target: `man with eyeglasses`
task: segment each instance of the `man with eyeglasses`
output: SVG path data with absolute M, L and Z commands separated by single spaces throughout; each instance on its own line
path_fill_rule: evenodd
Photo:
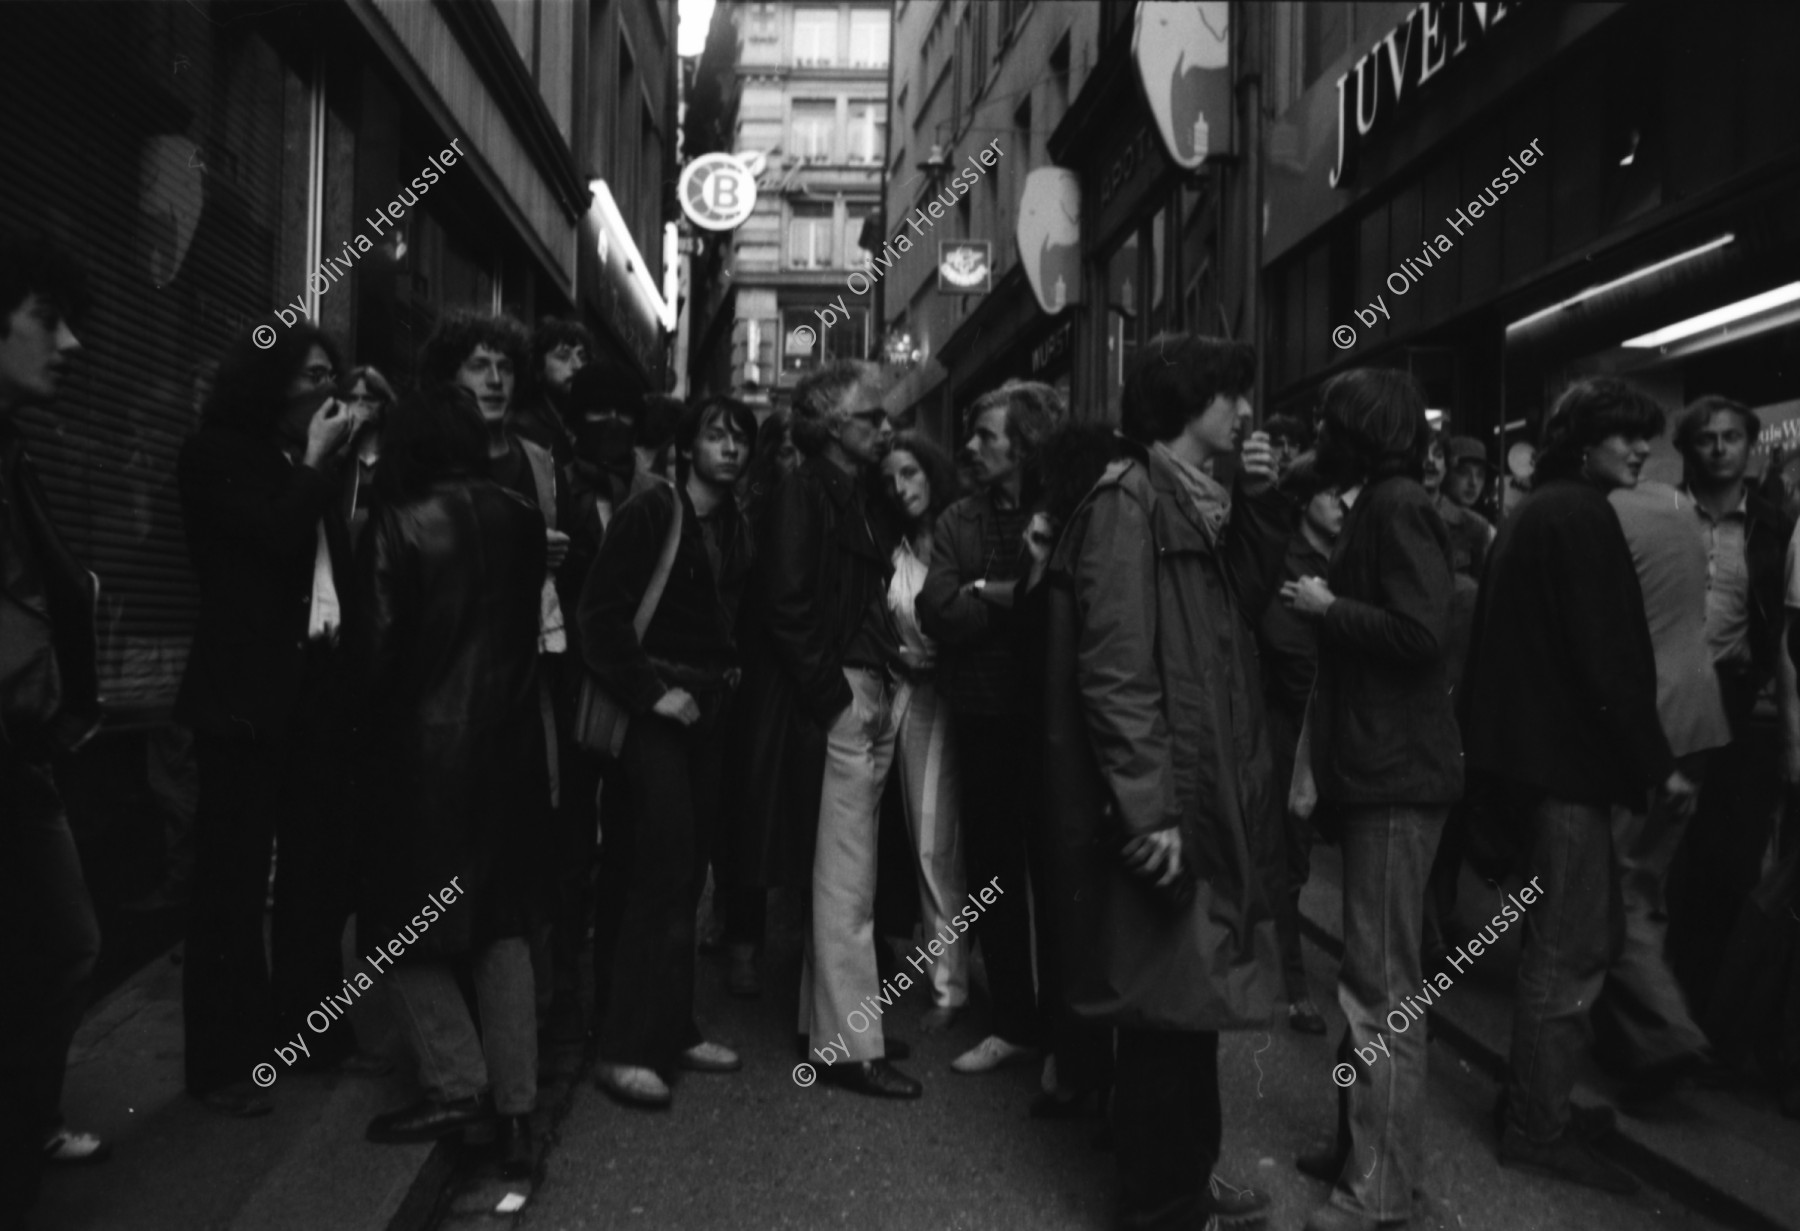
M 342 982 L 339 942 L 353 886 L 337 775 L 320 774 L 319 766 L 339 764 L 345 723 L 337 641 L 349 592 L 349 539 L 336 495 L 354 419 L 333 395 L 340 366 L 334 342 L 310 323 L 301 323 L 264 351 L 246 333 L 226 352 L 196 433 L 181 448 L 177 476 L 184 525 L 200 595 L 200 614 L 173 716 L 194 731 L 198 783 L 193 898 L 183 971 L 186 1085 L 210 1110 L 237 1117 L 267 1114 L 272 1105 L 249 1079 L 252 1067 L 269 1059 L 274 1042 L 304 1030 L 304 1016 Z M 326 1069 L 350 1058 L 355 1034 L 340 1030 L 314 1040 L 305 1066 Z M 272 842 L 281 844 L 269 959 L 264 958 L 263 927 Z
M 842 360 L 807 376 L 795 389 L 790 434 L 806 458 L 776 493 L 762 540 L 761 651 L 750 649 L 743 697 L 752 736 L 739 742 L 735 777 L 747 802 L 734 840 L 735 884 L 746 886 L 792 883 L 810 866 L 812 917 L 802 974 L 799 1014 L 807 1055 L 827 1082 L 876 1097 L 918 1098 L 922 1085 L 888 1063 L 898 1050 L 884 1041 L 882 1019 L 869 1011 L 882 987 L 876 964 L 874 917 L 879 805 L 898 735 L 892 713 L 900 640 L 885 599 L 891 562 L 870 531 L 862 476 L 879 461 L 892 434 L 872 365 Z M 804 826 L 809 815 L 816 829 L 809 859 Z

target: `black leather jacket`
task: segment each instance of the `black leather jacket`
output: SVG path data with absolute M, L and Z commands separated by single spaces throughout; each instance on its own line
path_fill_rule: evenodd
M 52 747 L 71 749 L 84 742 L 99 725 L 96 650 L 98 580 L 75 560 L 58 533 L 15 422 L 0 418 L 0 603 L 8 604 L 9 645 L 0 649 L 0 747 L 10 747 L 36 759 Z M 59 689 L 44 690 L 44 655 L 53 656 Z M 32 555 L 28 561 L 15 557 L 21 546 Z

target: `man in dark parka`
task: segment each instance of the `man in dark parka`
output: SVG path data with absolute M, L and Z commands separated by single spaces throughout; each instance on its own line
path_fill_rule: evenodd
M 1130 1228 L 1192 1228 L 1217 1212 L 1241 1225 L 1260 1216 L 1268 1198 L 1208 1178 L 1220 1150 L 1217 1031 L 1266 1025 L 1277 992 L 1279 965 L 1271 901 L 1256 872 L 1255 845 L 1274 833 L 1272 764 L 1254 655 L 1254 625 L 1277 580 L 1293 509 L 1274 489 L 1273 451 L 1259 433 L 1246 443 L 1234 498 L 1202 466 L 1230 450 L 1253 378 L 1255 353 L 1246 344 L 1166 335 L 1151 341 L 1125 384 L 1121 418 L 1128 454 L 1107 471 L 1072 519 L 1053 560 L 1047 719 L 1052 865 L 1048 910 L 1065 955 L 1066 998 L 1078 1017 L 1118 1027 L 1115 1126 L 1121 1185 L 1121 1225 Z

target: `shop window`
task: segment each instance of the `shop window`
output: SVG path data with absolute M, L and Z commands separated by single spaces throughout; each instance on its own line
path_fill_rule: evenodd
M 850 15 L 850 66 L 865 68 L 886 68 L 889 62 L 889 14 L 883 9 L 852 9 Z
M 789 374 L 809 372 L 827 363 L 844 359 L 861 359 L 866 356 L 868 345 L 867 332 L 868 314 L 860 309 L 852 308 L 847 319 L 839 319 L 826 327 L 812 308 L 784 309 L 781 327 L 782 371 Z
M 794 16 L 794 63 L 800 66 L 832 66 L 838 63 L 838 12 L 834 9 L 802 8 L 796 10 Z
M 795 204 L 792 208 L 788 231 L 789 238 L 787 263 L 790 268 L 803 269 L 819 269 L 833 267 L 833 245 L 832 240 L 833 214 L 831 206 Z
M 72 360 L 53 409 L 25 408 L 17 417 L 44 484 L 52 516 L 79 560 L 100 577 L 98 668 L 110 725 L 165 719 L 185 665 L 198 607 L 176 491 L 175 457 L 196 426 L 225 348 L 258 324 L 285 331 L 273 308 L 307 297 L 308 93 L 276 46 L 303 33 L 302 12 L 251 13 L 198 4 L 37 5 L 27 14 L 6 14 L 7 89 L 31 104 L 0 135 L 0 165 L 6 168 L 0 224 L 50 230 L 86 268 L 93 306 L 78 333 L 84 349 Z M 339 283 L 319 301 L 328 317 L 351 293 Z
M 834 134 L 837 112 L 836 103 L 829 101 L 796 102 L 793 105 L 790 123 L 789 154 L 805 162 L 829 162 L 833 160 Z

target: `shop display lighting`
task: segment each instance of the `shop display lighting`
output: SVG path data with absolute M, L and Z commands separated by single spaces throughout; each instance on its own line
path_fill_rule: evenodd
M 1760 314 L 1800 300 L 1800 281 L 1796 281 L 1703 313 L 1625 341 L 1621 345 L 1628 348 L 1655 348 Z
M 1679 253 L 1587 290 L 1507 325 L 1508 333 L 1522 328 L 1606 292 L 1626 285 L 1734 242 L 1735 233 L 1726 233 L 1695 248 Z

